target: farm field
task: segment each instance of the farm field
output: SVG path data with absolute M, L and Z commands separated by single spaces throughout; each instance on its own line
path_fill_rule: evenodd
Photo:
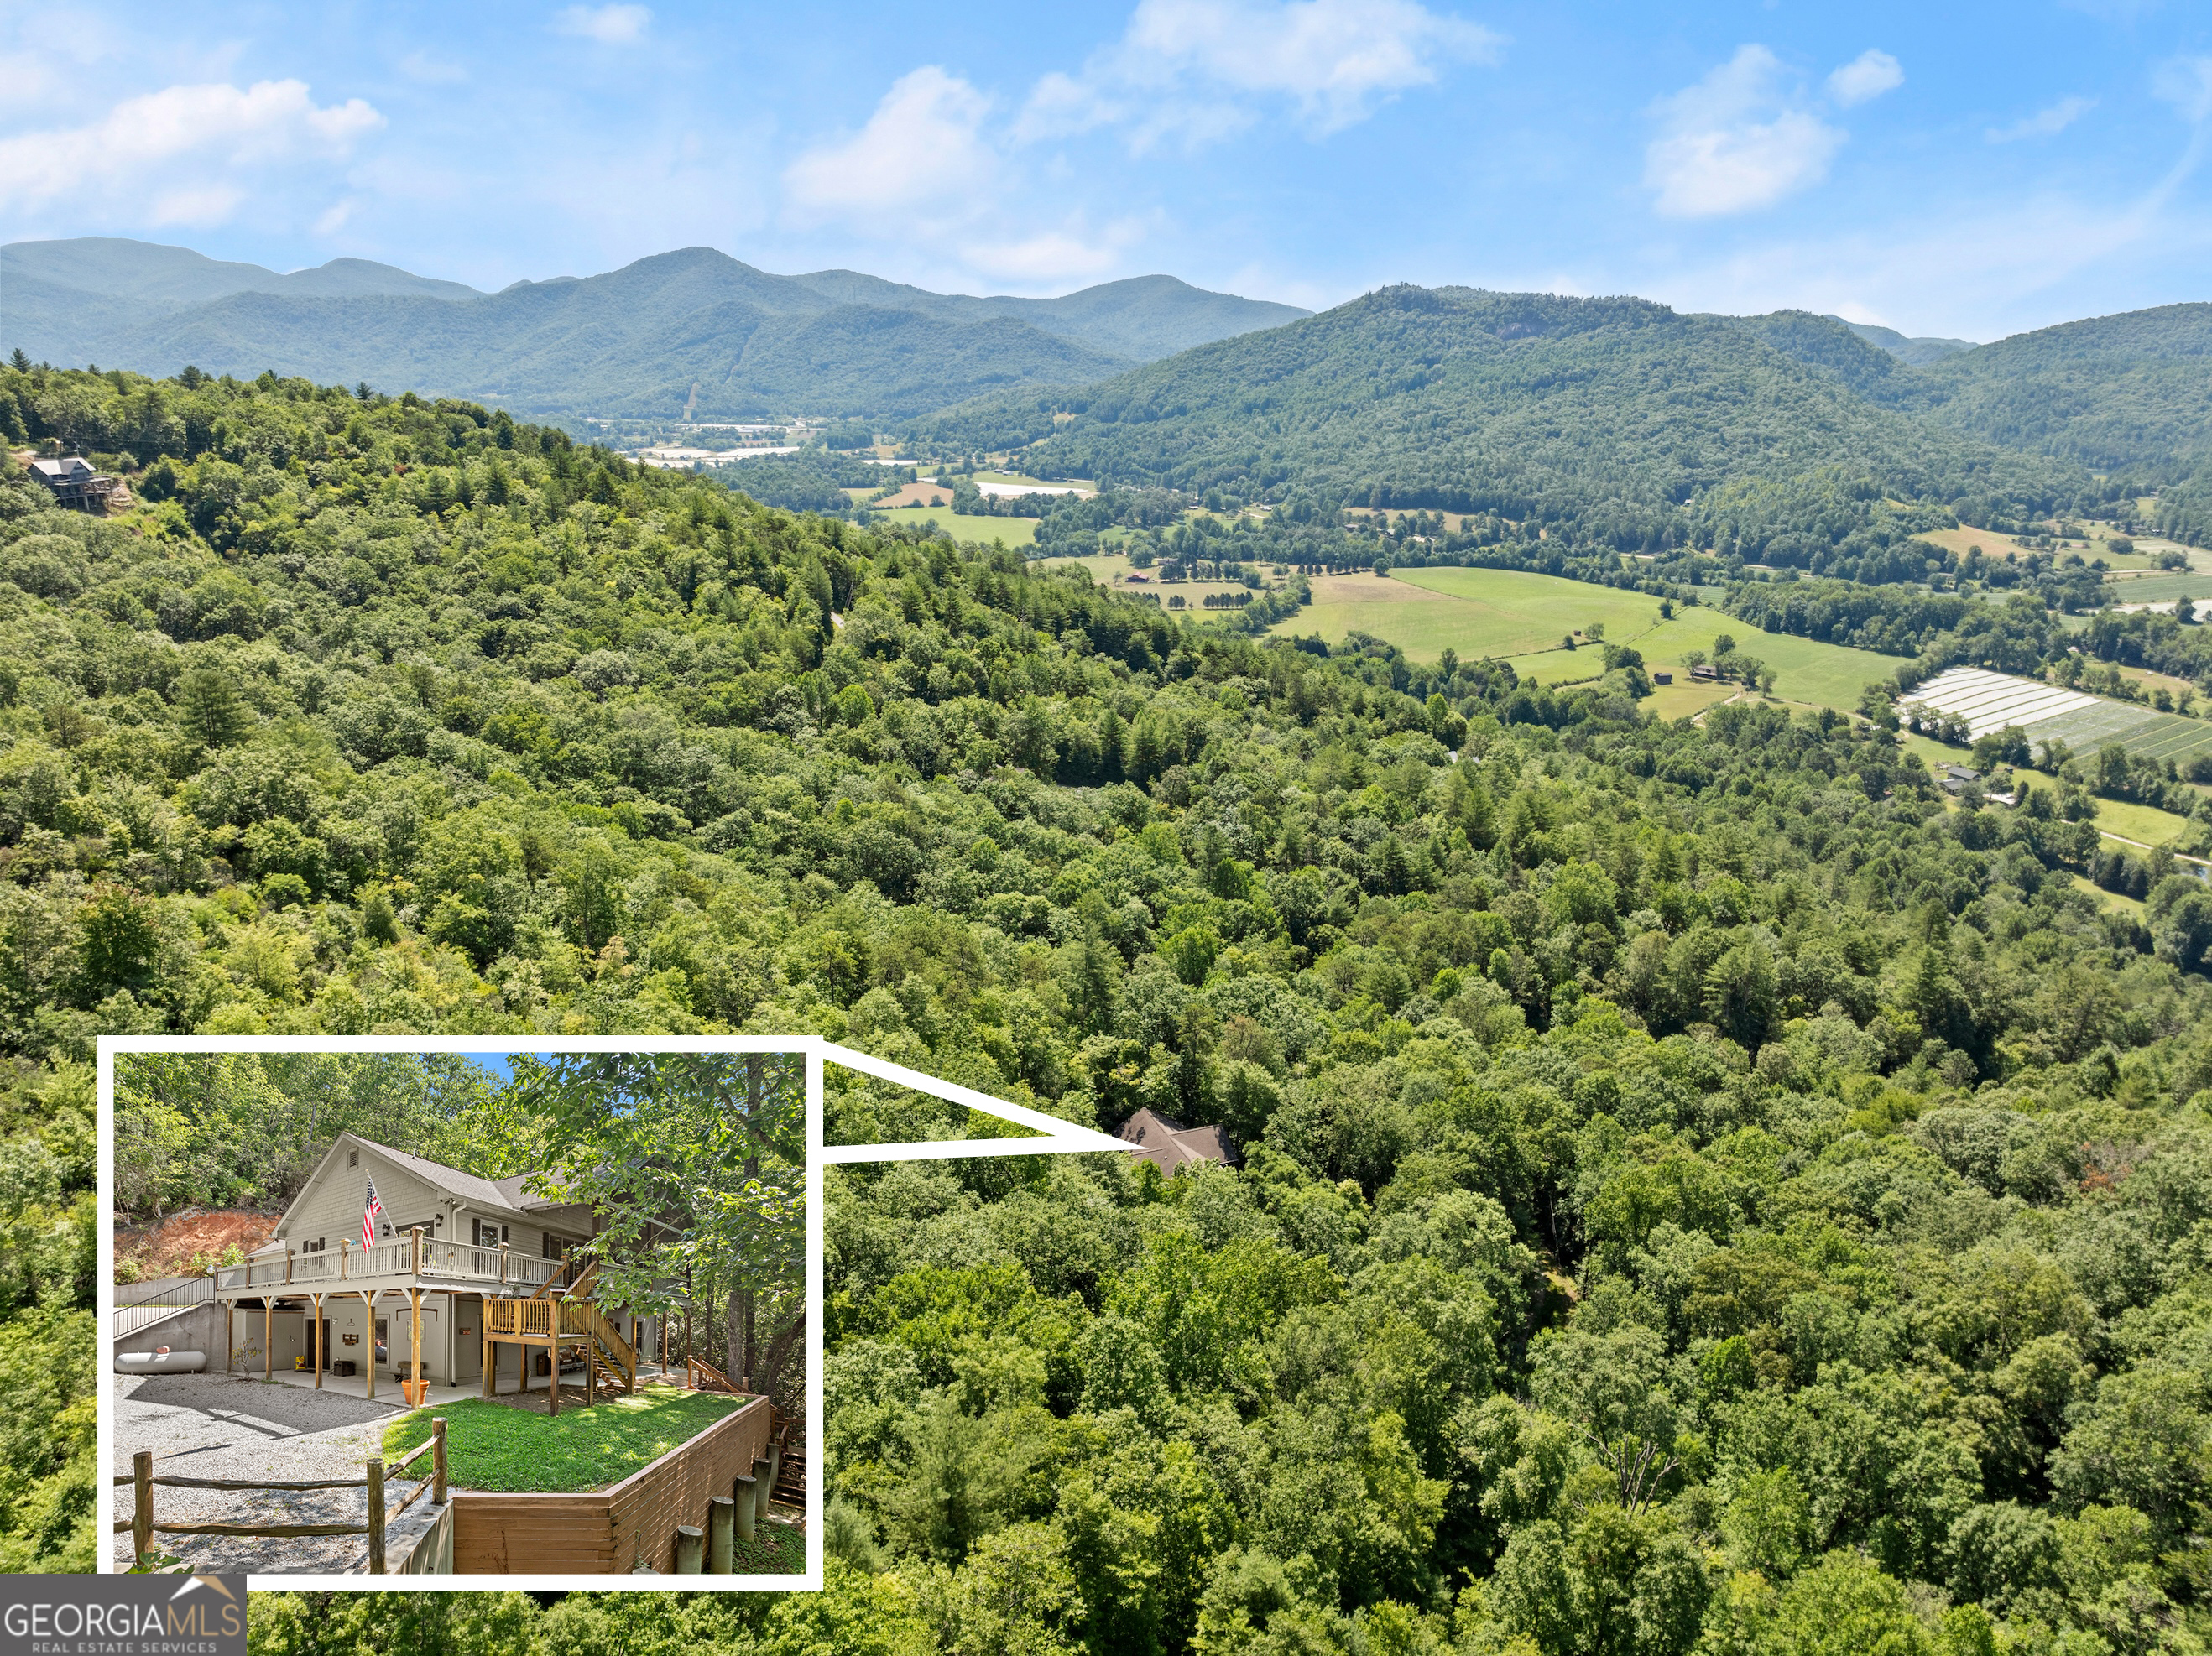
M 890 522 L 911 525 L 927 521 L 945 528 L 958 540 L 988 543 L 997 541 L 1009 547 L 1026 547 L 1034 542 L 1037 519 L 1029 518 L 958 514 L 948 507 L 905 507 L 884 514 Z
M 2185 818 L 2155 807 L 2126 801 L 2100 799 L 2094 821 L 2101 833 L 2154 847 L 2175 841 L 2189 826 Z
M 1601 622 L 1612 640 L 1624 643 L 1658 622 L 1658 600 L 1650 596 L 1523 572 L 1456 568 L 1402 569 L 1384 579 L 1364 573 L 1312 577 L 1313 605 L 1278 627 L 1278 632 L 1304 635 L 1316 632 L 1333 645 L 1354 629 L 1386 640 L 1418 658 L 1434 661 L 1447 646 L 1465 658 L 1520 656 L 1552 650 L 1569 631 Z
M 2201 600 L 2212 599 L 2212 573 L 2198 572 L 2179 573 L 2160 572 L 2106 579 L 2102 596 L 2113 604 L 2167 601 L 2185 596 Z
M 1160 594 L 1164 604 L 1167 594 L 1181 594 L 1188 604 L 1194 606 L 1206 594 L 1246 590 L 1241 582 L 1194 580 L 1164 583 L 1156 579 L 1132 584 L 1127 579 L 1133 569 L 1126 554 L 1094 554 L 1080 557 L 1037 560 L 1037 566 L 1046 573 L 1070 564 L 1085 568 L 1096 583 L 1133 594 L 1144 593 Z M 1269 586 L 1278 584 L 1269 579 Z
M 1647 595 L 1524 572 L 1458 568 L 1416 568 L 1396 571 L 1387 579 L 1363 574 L 1315 579 L 1313 605 L 1275 630 L 1303 635 L 1316 632 L 1332 644 L 1355 629 L 1398 645 L 1416 658 L 1432 660 L 1447 646 L 1470 658 L 1488 655 L 1508 659 L 1522 676 L 1549 684 L 1591 677 L 1601 670 L 1601 658 L 1589 646 L 1567 651 L 1556 646 L 1568 630 L 1602 622 L 1607 642 L 1632 645 L 1643 653 L 1647 666 L 1676 674 L 1666 715 L 1677 718 L 1721 699 L 1728 688 L 1688 685 L 1686 652 L 1710 649 L 1717 635 L 1731 634 L 1742 651 L 1766 663 L 1778 674 L 1777 695 L 1784 701 L 1852 712 L 1866 683 L 1890 676 L 1900 662 L 1875 653 L 1757 629 L 1725 613 L 1701 605 L 1661 620 L 1657 599 Z

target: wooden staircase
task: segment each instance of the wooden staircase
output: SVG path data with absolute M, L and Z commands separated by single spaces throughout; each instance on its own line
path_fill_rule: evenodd
M 695 1390 L 744 1395 L 742 1391 L 716 1368 L 695 1356 L 687 1359 L 687 1384 Z
M 772 1493 L 772 1500 L 804 1510 L 806 1498 L 806 1465 L 804 1438 L 797 1431 L 795 1424 L 788 1423 L 783 1429 L 781 1450 L 777 1477 Z

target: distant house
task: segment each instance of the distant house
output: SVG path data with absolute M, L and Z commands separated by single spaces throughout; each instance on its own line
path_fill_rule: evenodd
M 116 479 L 98 472 L 81 457 L 68 457 L 60 458 L 34 460 L 30 466 L 33 476 L 53 494 L 58 503 L 76 510 L 102 511 L 120 488 Z
M 1673 676 L 1670 671 L 1655 670 L 1651 675 L 1653 683 L 1662 685 L 1671 684 Z
M 1134 1154 L 1154 1163 L 1163 1174 L 1170 1175 L 1193 1164 L 1234 1165 L 1237 1159 L 1218 1126 L 1188 1128 L 1148 1108 L 1139 1108 L 1117 1131 L 1116 1136 L 1132 1144 Z
M 1692 680 L 1710 682 L 1717 682 L 1720 676 L 1717 669 L 1709 664 L 1698 664 L 1692 668 Z

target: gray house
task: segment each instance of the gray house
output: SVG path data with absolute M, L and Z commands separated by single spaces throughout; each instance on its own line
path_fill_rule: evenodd
M 77 509 L 96 512 L 104 511 L 120 487 L 115 478 L 99 472 L 81 457 L 33 460 L 29 468 L 33 476 L 52 492 L 58 504 Z
M 589 1381 L 612 1373 L 635 1386 L 641 1355 L 658 1349 L 660 1320 L 599 1304 L 590 1292 L 594 1272 L 572 1258 L 595 1234 L 589 1207 L 525 1190 L 533 1174 L 489 1181 L 347 1132 L 338 1136 L 264 1245 L 244 1265 L 217 1269 L 213 1293 L 227 1311 L 226 1368 L 292 1372 L 365 1379 L 367 1392 L 415 1374 L 419 1328 L 421 1376 L 442 1386 L 478 1380 L 485 1395 L 580 1364 Z

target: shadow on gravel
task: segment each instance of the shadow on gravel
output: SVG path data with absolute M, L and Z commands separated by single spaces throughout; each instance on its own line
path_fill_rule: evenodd
M 131 1403 L 191 1410 L 228 1423 L 279 1429 L 288 1432 L 311 1433 L 392 1418 L 402 1410 L 361 1398 L 233 1377 L 198 1375 L 148 1375 L 124 1396 Z

